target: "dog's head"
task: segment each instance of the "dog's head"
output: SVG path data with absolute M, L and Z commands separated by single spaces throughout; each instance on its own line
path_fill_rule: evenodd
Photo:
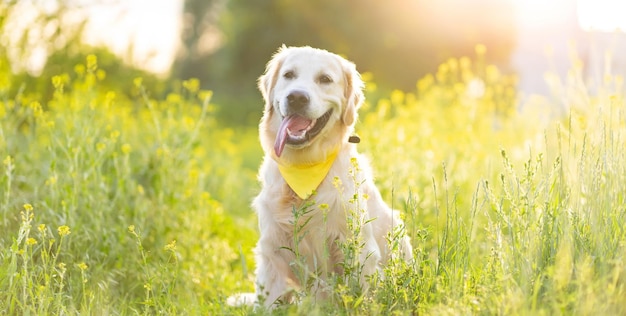
M 260 128 L 261 143 L 266 152 L 272 152 L 274 158 L 295 163 L 313 162 L 324 158 L 328 151 L 335 149 L 341 142 L 346 142 L 357 118 L 357 111 L 363 100 L 363 84 L 354 64 L 335 54 L 323 50 L 306 47 L 287 47 L 283 46 L 268 63 L 265 73 L 259 78 L 259 86 L 265 101 L 265 109 Z

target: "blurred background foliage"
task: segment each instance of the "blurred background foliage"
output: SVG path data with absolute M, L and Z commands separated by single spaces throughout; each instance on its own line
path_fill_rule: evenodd
M 382 95 L 394 89 L 410 92 L 416 89 L 415 84 L 423 75 L 437 71 L 438 65 L 451 57 L 472 56 L 475 44 L 481 43 L 488 47 L 487 62 L 496 64 L 500 69 L 509 70 L 508 61 L 515 44 L 515 34 L 512 2 L 496 0 L 391 1 L 355 0 L 336 1 L 274 0 L 245 1 L 239 0 L 184 0 L 182 13 L 181 45 L 168 77 L 160 79 L 127 63 L 104 47 L 96 48 L 84 44 L 84 29 L 87 17 L 82 12 L 95 3 L 114 3 L 118 0 L 84 1 L 34 1 L 29 1 L 37 10 L 28 10 L 30 21 L 27 27 L 15 28 L 15 21 L 24 20 L 24 6 L 17 1 L 6 1 L 0 4 L 0 33 L 1 39 L 0 58 L 5 66 L 10 65 L 15 75 L 15 80 L 26 84 L 27 88 L 50 95 L 50 78 L 79 63 L 90 53 L 98 55 L 101 68 L 108 70 L 106 84 L 131 94 L 128 83 L 135 77 L 142 77 L 147 90 L 156 95 L 164 95 L 172 82 L 194 78 L 199 79 L 203 87 L 215 91 L 214 102 L 219 105 L 219 116 L 225 124 L 255 125 L 259 118 L 259 94 L 256 90 L 256 80 L 263 71 L 265 64 L 280 45 L 308 45 L 326 49 L 345 56 L 357 64 L 359 71 L 372 74 Z M 44 67 L 34 73 L 27 68 L 33 59 L 45 61 Z
M 111 90 L 126 92 L 129 96 L 138 94 L 133 90 L 132 79 L 140 77 L 152 93 L 164 93 L 169 80 L 162 80 L 149 72 L 126 64 L 107 47 L 93 47 L 84 42 L 84 28 L 87 21 L 85 16 L 80 13 L 85 7 L 79 3 L 60 1 L 31 1 L 35 7 L 25 6 L 29 1 L 5 1 L 0 4 L 0 68 L 5 76 L 11 76 L 2 79 L 14 84 L 5 84 L 0 89 L 10 89 L 8 95 L 13 96 L 26 89 L 29 93 L 38 93 L 44 102 L 51 100 L 54 89 L 51 78 L 73 69 L 85 61 L 88 55 L 97 55 L 101 69 L 106 69 L 106 78 L 103 82 Z
M 241 120 L 241 113 L 251 113 L 255 122 L 259 99 L 256 93 L 256 79 L 263 71 L 266 62 L 280 45 L 297 46 L 307 45 L 323 48 L 345 56 L 357 64 L 359 71 L 373 73 L 378 86 L 386 91 L 393 88 L 412 92 L 417 80 L 427 73 L 434 72 L 439 64 L 449 58 L 473 54 L 474 45 L 481 43 L 490 48 L 489 60 L 506 68 L 508 58 L 514 46 L 513 11 L 511 2 L 495 0 L 465 1 L 461 0 L 421 1 L 394 0 L 383 2 L 371 0 L 321 1 L 291 0 L 264 0 L 251 2 L 242 0 L 221 1 L 185 0 L 185 25 L 194 25 L 184 29 L 185 47 L 198 49 L 200 40 L 211 41 L 208 35 L 215 31 L 213 41 L 221 40 L 221 45 L 203 55 L 196 51 L 190 55 L 181 54 L 174 70 L 181 78 L 197 77 L 214 89 L 224 92 L 216 95 L 216 100 L 233 106 L 228 109 L 223 109 L 223 113 L 234 121 Z M 241 104 L 242 96 L 252 96 L 245 104 Z M 498 12 L 488 16 L 484 12 Z

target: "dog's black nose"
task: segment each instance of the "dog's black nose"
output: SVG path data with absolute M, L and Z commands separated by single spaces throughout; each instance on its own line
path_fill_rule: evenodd
M 290 109 L 295 110 L 301 109 L 304 107 L 309 105 L 310 101 L 309 95 L 306 92 L 298 90 L 293 90 L 287 97 L 288 104 L 290 108 Z

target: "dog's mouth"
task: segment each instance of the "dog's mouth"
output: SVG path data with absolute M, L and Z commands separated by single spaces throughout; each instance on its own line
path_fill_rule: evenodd
M 309 119 L 298 114 L 294 114 L 288 117 L 284 117 L 278 131 L 274 145 L 274 149 L 277 156 L 280 157 L 286 144 L 293 145 L 301 145 L 307 143 L 320 133 L 327 123 L 332 113 L 333 109 L 331 109 L 316 119 Z

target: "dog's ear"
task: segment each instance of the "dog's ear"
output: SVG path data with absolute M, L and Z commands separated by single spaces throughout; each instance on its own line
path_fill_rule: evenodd
M 265 112 L 271 112 L 273 108 L 272 104 L 273 96 L 273 89 L 279 76 L 279 72 L 281 67 L 288 48 L 283 44 L 274 55 L 271 60 L 267 63 L 265 73 L 259 78 L 258 83 L 258 87 L 261 92 L 265 102 Z
M 364 84 L 359 73 L 356 69 L 356 67 L 353 63 L 346 60 L 342 60 L 342 69 L 343 67 L 345 85 L 344 92 L 346 103 L 342 118 L 342 121 L 349 126 L 355 123 L 357 116 L 357 111 L 363 102 L 364 100 L 364 96 L 363 92 Z

